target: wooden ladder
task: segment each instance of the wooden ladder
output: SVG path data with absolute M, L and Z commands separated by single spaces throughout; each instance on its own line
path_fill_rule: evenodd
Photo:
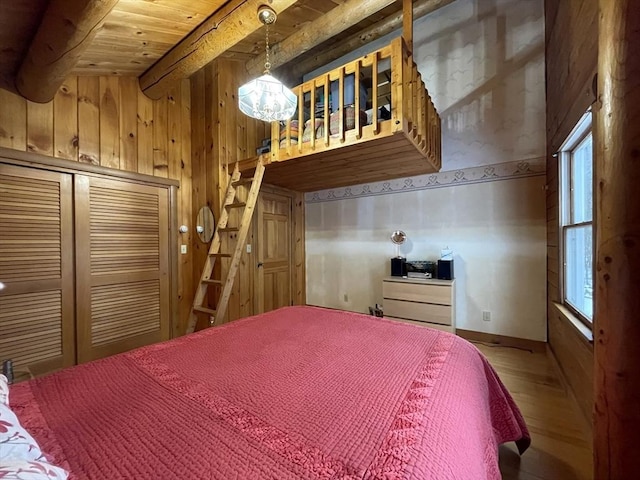
M 236 163 L 228 185 L 224 202 L 211 244 L 194 300 L 187 328 L 187 333 L 192 333 L 195 329 L 197 321 L 197 313 L 209 314 L 211 327 L 220 323 L 216 320 L 224 317 L 232 291 L 235 278 L 242 255 L 258 196 L 265 168 L 262 162 L 258 161 L 252 178 L 241 179 L 241 174 L 238 163 Z M 218 258 L 231 258 L 227 271 L 226 280 L 217 280 L 212 278 L 215 264 Z M 220 294 L 215 310 L 204 306 L 203 303 L 210 285 L 221 286 Z M 221 244 L 221 235 L 237 232 L 237 240 L 233 253 L 220 252 Z M 239 226 L 228 226 L 229 212 L 233 209 L 243 209 Z M 236 196 L 238 186 L 251 184 L 246 201 L 239 201 Z

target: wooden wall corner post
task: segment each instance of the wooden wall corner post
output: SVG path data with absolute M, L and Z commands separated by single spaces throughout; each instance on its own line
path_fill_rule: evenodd
M 402 35 L 408 50 L 411 56 L 413 53 L 413 0 L 403 0 L 403 26 Z
M 29 100 L 39 103 L 46 103 L 52 100 L 59 88 L 75 66 L 80 56 L 90 44 L 105 18 L 117 4 L 118 0 L 51 0 L 43 17 L 42 21 L 16 76 L 16 87 L 20 94 Z
M 395 98 L 392 102 L 392 122 L 393 120 L 392 131 L 395 133 L 403 130 L 404 107 L 403 90 L 404 86 L 403 82 L 404 54 L 405 50 L 403 44 L 403 39 L 400 37 L 392 41 L 391 46 L 391 91 Z
M 601 108 L 597 115 L 596 147 L 595 185 L 596 191 L 596 246 L 594 350 L 595 364 L 594 461 L 594 478 L 605 480 L 635 478 L 640 470 L 640 456 L 636 451 L 640 441 L 640 322 L 637 317 L 640 310 L 640 201 L 637 193 L 640 182 L 640 57 L 637 52 L 640 42 L 640 13 L 635 0 L 600 0 L 598 86 Z

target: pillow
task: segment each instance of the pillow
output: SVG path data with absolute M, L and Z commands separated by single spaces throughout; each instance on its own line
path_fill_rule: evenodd
M 60 479 L 67 479 L 67 473 L 62 469 L 49 464 L 33 437 L 21 426 L 17 417 L 8 404 L 9 390 L 7 378 L 0 374 L 0 479 L 38 480 L 43 478 Z
M 5 404 L 8 408 L 9 404 L 9 389 L 8 380 L 6 376 L 0 374 L 0 404 Z
M 11 460 L 0 460 L 0 478 L 4 480 L 63 480 L 67 479 L 67 473 L 62 469 L 42 461 L 31 461 L 25 460 L 13 459 Z
M 20 459 L 37 461 L 44 458 L 40 449 L 36 442 L 32 437 L 20 424 L 18 419 L 9 406 L 9 387 L 7 379 L 4 375 L 0 375 L 0 461 L 7 459 Z

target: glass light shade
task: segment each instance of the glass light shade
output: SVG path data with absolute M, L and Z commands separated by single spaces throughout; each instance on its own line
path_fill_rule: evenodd
M 269 74 L 264 75 L 245 84 L 238 89 L 238 98 L 240 110 L 245 114 L 251 117 L 268 122 L 286 120 L 293 116 L 297 107 L 297 96 L 274 77 Z

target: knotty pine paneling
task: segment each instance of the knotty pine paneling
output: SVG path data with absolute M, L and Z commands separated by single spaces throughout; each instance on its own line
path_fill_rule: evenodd
M 591 425 L 593 405 L 593 349 L 553 304 L 560 301 L 559 275 L 560 270 L 558 244 L 559 233 L 558 160 L 552 156 L 557 150 L 595 98 L 592 85 L 597 68 L 598 34 L 598 0 L 545 0 L 546 57 L 547 165 L 547 287 L 548 335 L 550 346 L 572 389 L 585 416 Z
M 573 391 L 578 405 L 591 430 L 592 425 L 593 397 L 593 377 L 594 373 L 593 346 L 583 337 L 576 335 L 574 328 L 555 305 L 551 305 L 548 309 L 549 335 L 549 341 L 554 355 Z
M 248 79 L 243 62 L 227 59 L 219 59 L 211 63 L 191 77 L 191 126 L 193 159 L 192 170 L 193 210 L 195 214 L 202 205 L 210 206 L 217 220 L 226 189 L 228 176 L 235 162 L 255 155 L 255 150 L 264 138 L 270 137 L 270 125 L 250 118 L 242 114 L 237 107 L 236 89 Z M 252 253 L 244 251 L 228 307 L 226 321 L 257 313 L 255 285 L 256 281 L 257 247 L 253 245 Z M 294 303 L 303 303 L 305 290 L 304 259 L 304 209 L 303 194 L 295 193 L 294 197 L 293 228 L 295 232 L 294 283 Z M 207 253 L 209 244 L 195 243 L 193 261 L 193 281 L 197 286 Z M 255 228 L 249 231 L 247 244 L 253 244 L 255 240 Z M 196 328 L 206 327 L 207 319 L 203 315 Z M 214 292 L 208 300 L 213 308 L 217 297 Z M 239 198 L 246 192 L 239 192 Z
M 211 63 L 191 77 L 192 133 L 193 160 L 192 167 L 194 212 L 206 205 L 210 207 L 217 221 L 219 217 L 229 175 L 235 161 L 246 158 L 245 152 L 255 150 L 262 138 L 268 135 L 268 124 L 249 118 L 238 111 L 236 95 L 237 89 L 248 78 L 243 63 L 225 59 L 219 59 Z M 225 321 L 240 318 L 254 313 L 253 296 L 253 285 L 254 253 L 248 254 L 245 249 L 238 271 L 228 307 Z M 194 248 L 193 282 L 197 286 L 210 244 L 199 242 Z M 219 293 L 213 288 L 209 288 L 209 305 L 214 307 Z M 221 252 L 230 250 L 229 238 L 222 238 Z M 221 263 L 219 259 L 215 264 L 214 277 L 220 277 Z M 207 319 L 202 315 L 196 328 L 207 326 Z M 231 212 L 229 225 L 233 223 L 238 212 Z M 253 240 L 250 233 L 247 241 L 249 245 Z
M 159 101 L 152 101 L 141 92 L 136 77 L 80 77 L 70 76 L 62 85 L 52 102 L 45 104 L 36 104 L 6 90 L 0 89 L 0 146 L 22 151 L 31 151 L 50 156 L 122 170 L 175 179 L 182 183 L 178 195 L 178 225 L 188 225 L 190 232 L 179 236 L 178 243 L 187 245 L 187 254 L 179 256 L 178 269 L 179 319 L 173 327 L 176 334 L 184 334 L 193 296 L 193 262 L 192 257 L 196 212 L 192 212 L 191 123 L 191 89 L 189 80 L 184 80 Z

